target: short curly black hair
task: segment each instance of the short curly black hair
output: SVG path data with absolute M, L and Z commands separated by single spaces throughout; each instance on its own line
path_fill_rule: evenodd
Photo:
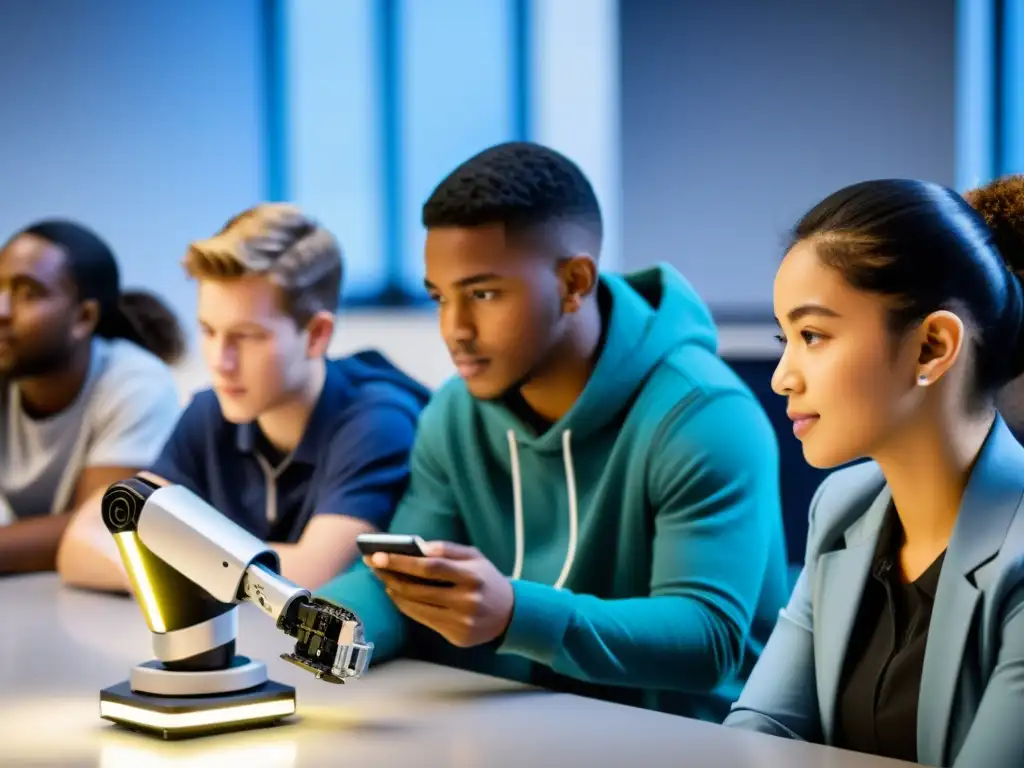
M 454 169 L 434 190 L 422 208 L 422 223 L 427 229 L 446 226 L 469 227 L 499 223 L 511 234 L 522 234 L 537 227 L 564 222 L 581 226 L 600 242 L 603 224 L 599 203 L 590 181 L 574 162 L 550 148 L 532 142 L 509 142 L 493 146 L 473 156 Z

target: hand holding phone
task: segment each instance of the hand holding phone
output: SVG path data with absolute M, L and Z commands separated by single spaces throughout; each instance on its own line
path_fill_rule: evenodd
M 471 545 L 442 540 L 425 543 L 417 537 L 388 534 L 358 536 L 359 547 L 368 561 L 374 555 L 387 561 L 378 566 L 367 563 L 385 590 L 394 607 L 409 619 L 433 630 L 455 646 L 467 648 L 490 642 L 501 636 L 508 629 L 514 606 L 513 583 L 480 551 Z

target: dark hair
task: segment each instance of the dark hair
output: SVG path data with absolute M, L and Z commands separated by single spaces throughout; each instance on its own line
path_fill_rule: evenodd
M 286 310 L 302 328 L 319 311 L 335 312 L 339 304 L 343 272 L 343 261 L 340 245 L 329 231 L 294 205 L 283 203 L 264 203 L 248 209 L 234 216 L 212 237 L 192 243 L 189 247 L 184 264 L 187 274 L 196 279 L 228 279 L 251 275 L 263 275 L 283 290 Z
M 793 243 L 811 240 L 822 263 L 838 271 L 852 287 L 883 296 L 889 301 L 890 329 L 900 334 L 936 310 L 945 309 L 956 312 L 975 325 L 977 357 L 975 385 L 981 395 L 988 395 L 1024 371 L 1024 293 L 1014 268 L 1024 265 L 1024 238 L 1002 224 L 1010 211 L 992 207 L 988 214 L 989 224 L 958 194 L 944 186 L 916 180 L 888 179 L 860 182 L 835 192 L 809 211 L 794 228 Z M 1020 208 L 1011 213 L 1019 221 Z
M 140 291 L 121 291 L 118 265 L 110 248 L 98 235 L 82 225 L 72 221 L 53 219 L 34 223 L 19 233 L 37 236 L 60 248 L 64 252 L 66 266 L 80 301 L 95 300 L 100 308 L 95 334 L 108 339 L 120 338 L 133 342 L 169 364 L 177 362 L 185 351 L 184 337 L 176 316 L 163 302 L 151 293 Z
M 566 222 L 580 225 L 600 242 L 603 224 L 599 203 L 591 184 L 580 168 L 565 156 L 549 148 L 531 142 L 508 142 L 491 147 L 475 155 L 454 169 L 434 190 L 422 208 L 422 224 L 428 228 L 449 226 L 468 227 L 500 223 L 512 234 L 521 234 L 545 225 Z

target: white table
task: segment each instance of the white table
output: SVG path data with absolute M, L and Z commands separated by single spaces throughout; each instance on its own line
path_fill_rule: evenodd
M 297 688 L 298 715 L 273 728 L 170 742 L 131 732 L 98 718 L 99 689 L 127 678 L 132 665 L 152 658 L 150 637 L 136 605 L 128 599 L 60 588 L 55 576 L 0 577 L 0 765 L 101 766 L 105 768 L 152 768 L 156 766 L 337 767 L 449 766 L 457 768 L 572 765 L 693 768 L 893 768 L 908 764 L 754 734 L 649 711 L 535 689 L 522 685 L 429 664 L 400 661 L 374 668 L 360 680 L 340 686 L 325 683 L 277 658 L 294 644 L 251 606 L 240 609 L 238 652 L 267 662 L 272 678 Z

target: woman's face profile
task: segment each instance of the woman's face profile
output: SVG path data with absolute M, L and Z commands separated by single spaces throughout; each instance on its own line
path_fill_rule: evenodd
M 794 432 L 802 444 L 805 458 L 813 467 L 830 468 L 870 455 L 907 420 L 917 399 L 913 397 L 918 352 L 908 343 L 899 345 L 886 326 L 886 305 L 881 297 L 850 287 L 838 272 L 822 264 L 811 242 L 803 240 L 786 254 L 775 278 L 773 297 L 775 315 L 780 327 L 783 353 L 772 379 L 772 390 L 787 398 L 787 411 L 794 422 Z

